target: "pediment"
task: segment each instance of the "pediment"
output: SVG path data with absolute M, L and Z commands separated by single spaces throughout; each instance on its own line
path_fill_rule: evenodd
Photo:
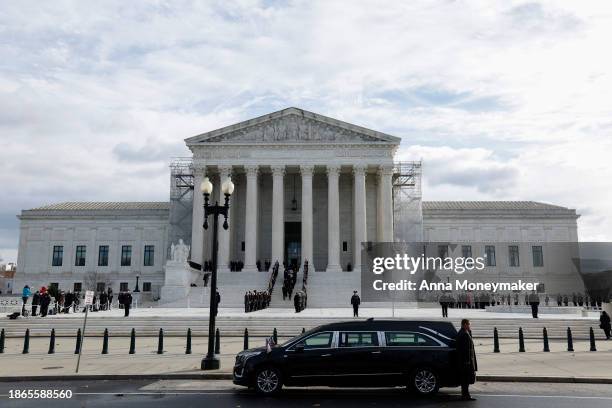
M 263 116 L 186 139 L 187 146 L 223 143 L 233 144 L 246 143 L 253 144 L 282 143 L 371 143 L 400 144 L 399 138 L 303 110 L 295 108 L 291 108 Z

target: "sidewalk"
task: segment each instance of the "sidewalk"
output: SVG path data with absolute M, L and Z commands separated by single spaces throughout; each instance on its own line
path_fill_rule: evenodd
M 125 376 L 149 376 L 153 378 L 208 378 L 212 379 L 229 378 L 236 353 L 243 349 L 242 338 L 224 338 L 221 344 L 221 369 L 215 372 L 204 372 L 200 370 L 200 362 L 207 349 L 207 338 L 193 338 L 192 345 L 193 354 L 185 356 L 185 340 L 180 338 L 166 338 L 164 342 L 164 355 L 157 355 L 157 337 L 137 338 L 135 355 L 129 355 L 129 338 L 109 338 L 109 355 L 101 355 L 102 338 L 85 338 L 79 375 L 110 379 Z M 526 340 L 525 344 L 527 352 L 519 354 L 517 340 L 505 339 L 500 340 L 501 353 L 492 353 L 492 342 L 488 339 L 477 339 L 476 344 L 479 368 L 478 375 L 482 378 L 513 379 L 520 378 L 526 380 L 537 377 L 557 378 L 572 382 L 582 379 L 591 382 L 612 381 L 612 341 L 597 341 L 598 352 L 589 352 L 589 342 L 575 341 L 574 346 L 575 352 L 566 352 L 566 342 L 550 341 L 550 353 L 542 353 L 542 341 Z M 48 355 L 49 340 L 45 338 L 31 338 L 30 354 L 22 355 L 23 339 L 7 339 L 5 353 L 0 355 L 0 380 L 5 380 L 9 377 L 44 377 L 71 376 L 75 374 L 77 356 L 73 354 L 75 343 L 73 338 L 58 338 L 56 342 L 56 354 Z M 250 347 L 262 346 L 265 338 L 255 337 L 250 339 Z

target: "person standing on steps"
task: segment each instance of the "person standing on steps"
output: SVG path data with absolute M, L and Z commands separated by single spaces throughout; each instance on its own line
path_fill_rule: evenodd
M 353 295 L 351 298 L 351 304 L 353 308 L 353 317 L 358 317 L 358 313 L 360 302 L 360 298 L 356 290 L 353 291 Z
M 132 302 L 132 296 L 130 292 L 126 291 L 124 294 L 123 299 L 124 313 L 124 317 L 129 317 L 129 313 Z
M 602 311 L 600 317 L 600 328 L 603 330 L 607 340 L 611 340 L 611 319 L 609 315 L 608 315 L 606 311 Z
M 470 321 L 464 318 L 461 322 L 461 327 L 456 338 L 456 347 L 459 364 L 459 374 L 461 382 L 462 400 L 470 401 L 475 399 L 470 396 L 469 389 L 469 385 L 474 384 L 476 379 L 477 363 L 474 344 L 472 339 Z
M 26 312 L 26 306 L 29 296 L 30 298 L 31 292 L 31 291 L 28 285 L 25 285 L 22 291 L 22 297 L 23 303 L 21 316 L 25 316 Z

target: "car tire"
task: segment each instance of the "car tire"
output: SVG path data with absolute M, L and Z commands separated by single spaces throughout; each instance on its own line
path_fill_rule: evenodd
M 269 366 L 267 367 L 263 367 L 257 370 L 255 374 L 254 381 L 254 387 L 257 393 L 264 395 L 272 395 L 277 393 L 281 391 L 282 385 L 282 376 L 280 370 L 274 367 Z
M 415 369 L 410 377 L 409 388 L 418 395 L 425 396 L 433 395 L 437 393 L 440 386 L 440 382 L 438 374 L 432 369 L 428 367 L 420 367 Z

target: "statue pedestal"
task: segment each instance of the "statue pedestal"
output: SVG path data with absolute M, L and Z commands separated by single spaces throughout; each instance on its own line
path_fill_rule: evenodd
M 164 301 L 173 301 L 183 299 L 185 299 L 188 295 L 192 278 L 191 273 L 186 262 L 168 260 L 164 268 L 165 276 L 165 281 L 164 285 L 161 289 L 161 299 Z

